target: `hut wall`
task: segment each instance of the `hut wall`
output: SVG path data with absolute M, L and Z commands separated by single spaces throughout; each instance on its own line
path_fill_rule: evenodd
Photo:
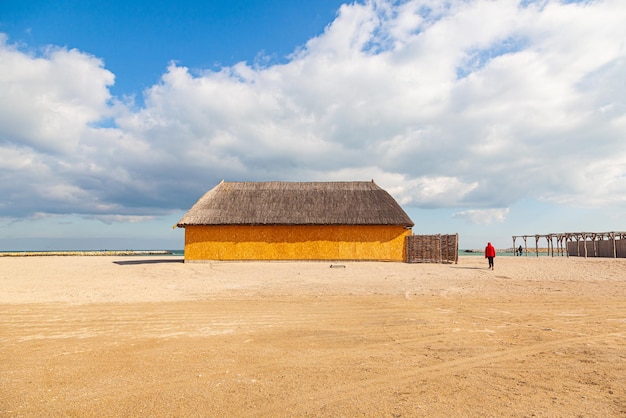
M 186 226 L 185 231 L 185 261 L 218 260 L 360 260 L 405 261 L 405 237 L 411 234 L 411 230 L 400 226 L 299 226 Z

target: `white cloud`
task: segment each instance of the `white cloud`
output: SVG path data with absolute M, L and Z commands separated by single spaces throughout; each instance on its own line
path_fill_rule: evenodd
M 469 222 L 473 224 L 482 225 L 486 225 L 491 224 L 495 222 L 499 223 L 504 222 L 509 212 L 509 208 L 495 208 L 491 209 L 467 210 L 458 212 L 452 215 L 456 218 L 464 219 Z
M 98 121 L 109 114 L 108 102 L 110 95 L 108 88 L 115 81 L 112 73 L 104 69 L 102 61 L 79 51 L 50 47 L 38 56 L 22 52 L 14 46 L 7 43 L 6 36 L 0 34 L 0 89 L 3 93 L 3 98 L 0 102 L 0 133 L 3 138 L 36 148 L 58 152 L 71 152 L 79 141 L 81 133 L 87 124 Z
M 95 219 L 100 221 L 106 224 L 121 223 L 130 223 L 132 224 L 155 220 L 155 216 L 135 216 L 125 215 L 127 216 L 121 215 L 103 215 L 101 216 L 95 216 L 86 219 Z
M 294 52 L 287 63 L 265 67 L 242 63 L 216 71 L 191 69 L 171 63 L 159 82 L 145 91 L 145 106 L 139 109 L 110 97 L 108 88 L 115 79 L 99 59 L 84 52 L 53 47 L 39 54 L 20 49 L 0 38 L 0 157 L 1 195 L 10 197 L 0 207 L 3 215 L 19 216 L 35 211 L 92 214 L 107 220 L 128 219 L 185 208 L 219 180 L 374 180 L 407 206 L 486 209 L 458 211 L 458 218 L 499 221 L 506 216 L 506 208 L 523 198 L 575 204 L 624 206 L 626 154 L 626 106 L 624 102 L 626 70 L 626 9 L 620 0 L 579 3 L 474 0 L 392 2 L 378 0 L 342 6 L 335 21 L 321 34 Z M 97 123 L 113 117 L 111 128 Z

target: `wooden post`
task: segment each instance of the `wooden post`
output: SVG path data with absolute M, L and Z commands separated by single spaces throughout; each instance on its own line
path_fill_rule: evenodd
M 615 235 L 616 235 L 615 232 L 611 232 L 610 235 L 610 236 L 612 240 L 613 254 L 613 258 L 617 258 L 616 248 Z
M 546 239 L 548 242 L 548 255 L 549 253 L 551 257 L 554 257 L 554 243 L 552 240 L 552 234 L 548 234 L 547 236 L 546 234 Z
M 538 245 L 539 235 L 535 235 L 536 249 L 536 256 L 539 257 Z
M 590 234 L 589 236 L 591 240 L 591 251 L 588 255 L 591 257 L 594 257 L 595 255 L 595 242 L 596 238 L 595 234 Z

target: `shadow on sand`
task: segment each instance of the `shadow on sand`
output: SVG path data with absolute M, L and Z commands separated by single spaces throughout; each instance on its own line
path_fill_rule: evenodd
M 172 263 L 184 263 L 184 259 L 148 259 L 146 260 L 139 260 L 119 261 L 115 261 L 112 263 L 119 265 L 134 265 L 149 264 Z
M 483 270 L 487 269 L 488 270 L 491 268 L 485 267 L 469 267 L 455 266 L 451 266 L 451 268 L 460 269 L 470 269 Z

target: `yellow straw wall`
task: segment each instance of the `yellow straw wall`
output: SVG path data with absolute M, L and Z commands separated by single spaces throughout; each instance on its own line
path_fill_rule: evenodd
M 400 226 L 300 226 L 185 226 L 185 261 L 220 260 L 360 260 L 405 261 L 405 236 L 412 234 L 411 230 Z

